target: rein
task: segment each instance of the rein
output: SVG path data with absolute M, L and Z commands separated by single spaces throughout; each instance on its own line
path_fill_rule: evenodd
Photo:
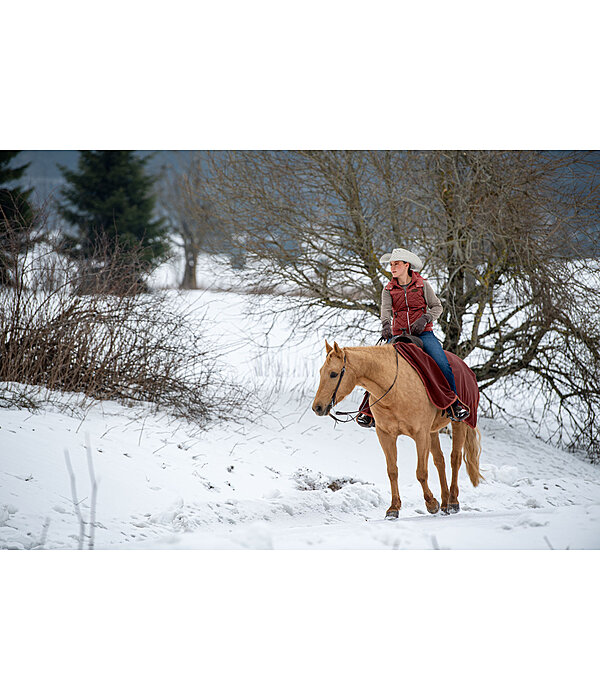
M 336 411 L 335 414 L 329 413 L 330 417 L 337 423 L 347 423 L 355 420 L 360 413 L 360 409 L 355 411 Z M 326 409 L 326 412 L 331 410 L 335 405 L 337 393 L 346 369 L 346 357 L 344 354 L 344 364 L 340 373 L 340 377 L 335 388 L 331 399 Z M 398 375 L 398 351 L 395 352 L 396 362 L 396 372 L 394 380 L 385 393 L 374 402 L 369 404 L 369 408 L 371 408 L 384 398 L 389 393 L 396 383 Z M 335 416 L 343 416 L 352 416 L 343 421 Z

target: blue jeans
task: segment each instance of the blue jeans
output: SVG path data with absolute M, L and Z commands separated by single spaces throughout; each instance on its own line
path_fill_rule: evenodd
M 424 346 L 424 350 L 437 364 L 447 380 L 452 391 L 456 394 L 456 389 L 454 375 L 444 351 L 441 343 L 436 337 L 432 331 L 425 331 L 418 336 L 422 341 Z

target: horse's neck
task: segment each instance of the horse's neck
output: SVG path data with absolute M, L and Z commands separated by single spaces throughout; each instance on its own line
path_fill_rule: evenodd
M 357 377 L 357 383 L 371 393 L 387 389 L 396 375 L 396 365 L 394 357 L 390 351 L 390 347 L 386 346 L 358 347 L 344 348 L 349 362 Z

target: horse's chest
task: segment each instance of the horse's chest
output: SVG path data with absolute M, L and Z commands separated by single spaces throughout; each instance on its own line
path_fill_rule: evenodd
M 403 435 L 410 435 L 415 431 L 411 421 L 404 416 L 407 415 L 403 412 L 399 415 L 398 411 L 383 407 L 373 406 L 372 411 L 377 425 L 390 434 Z

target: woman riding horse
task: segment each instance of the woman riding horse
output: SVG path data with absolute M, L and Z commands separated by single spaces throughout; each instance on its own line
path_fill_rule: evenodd
M 380 259 L 381 264 L 390 264 L 392 278 L 382 291 L 381 309 L 382 337 L 388 343 L 394 335 L 410 334 L 418 336 L 423 343 L 423 349 L 436 363 L 444 375 L 452 391 L 456 394 L 455 378 L 441 343 L 433 333 L 433 322 L 437 320 L 442 312 L 442 305 L 429 283 L 417 272 L 424 267 L 419 257 L 408 250 L 397 248 L 390 253 L 384 254 Z M 360 413 L 356 420 L 363 427 L 374 427 L 375 423 L 369 407 L 369 395 L 367 392 L 360 407 Z M 464 421 L 469 415 L 469 410 L 457 397 L 454 403 L 447 409 L 449 417 L 455 421 Z

